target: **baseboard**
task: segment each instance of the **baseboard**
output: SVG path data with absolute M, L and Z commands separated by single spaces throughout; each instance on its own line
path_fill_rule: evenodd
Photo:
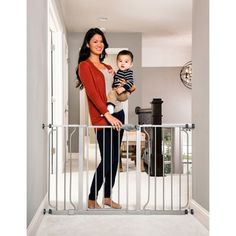
M 44 214 L 43 215 L 44 209 L 46 209 L 48 205 L 47 197 L 48 199 L 48 194 L 46 194 L 44 198 L 36 212 L 27 229 L 27 236 L 35 236 L 40 224 L 41 224 L 41 222 L 43 218 Z
M 200 205 L 197 202 L 192 199 L 190 202 L 190 208 L 194 210 L 194 215 L 209 231 L 209 212 Z

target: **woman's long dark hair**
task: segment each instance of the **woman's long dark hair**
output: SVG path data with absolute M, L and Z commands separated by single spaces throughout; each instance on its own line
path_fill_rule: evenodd
M 104 44 L 104 48 L 99 58 L 101 62 L 105 59 L 106 54 L 105 49 L 108 48 L 108 44 L 105 37 L 103 32 L 100 29 L 96 28 L 92 28 L 88 30 L 84 38 L 84 40 L 81 48 L 79 54 L 78 64 L 83 61 L 84 61 L 88 59 L 90 55 L 90 48 L 87 47 L 87 43 L 88 45 L 92 37 L 96 34 L 100 35 L 102 38 Z M 76 88 L 78 87 L 81 89 L 83 89 L 83 85 L 79 77 L 79 74 L 78 65 L 76 71 L 77 81 Z

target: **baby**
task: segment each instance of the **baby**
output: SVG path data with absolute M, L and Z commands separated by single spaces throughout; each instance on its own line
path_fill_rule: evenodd
M 110 114 L 114 113 L 114 109 L 115 107 L 116 101 L 118 101 L 122 102 L 127 100 L 129 96 L 136 88 L 134 84 L 133 75 L 133 71 L 130 69 L 133 65 L 133 53 L 127 50 L 123 50 L 118 53 L 117 58 L 117 64 L 118 68 L 119 68 L 117 72 L 114 76 L 114 80 L 112 86 L 112 90 L 108 93 L 108 97 L 107 104 L 108 104 L 107 108 L 110 113 Z

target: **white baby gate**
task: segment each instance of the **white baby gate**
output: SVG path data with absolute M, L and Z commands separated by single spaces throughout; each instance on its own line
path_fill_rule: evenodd
M 119 151 L 119 156 L 124 158 L 119 158 L 115 184 L 111 192 L 111 198 L 123 207 L 120 209 L 109 208 L 101 203 L 105 189 L 101 187 L 97 200 L 101 207 L 100 209 L 90 209 L 87 205 L 90 185 L 97 166 L 101 159 L 100 153 L 96 137 L 96 133 L 98 129 L 112 129 L 111 126 L 60 125 L 49 125 L 48 142 L 48 209 L 45 209 L 45 213 L 54 214 L 154 214 L 186 214 L 190 211 L 189 206 L 189 202 L 191 195 L 191 132 L 194 126 L 187 124 L 165 124 L 161 125 L 123 125 L 124 134 Z M 72 145 L 79 147 L 77 154 L 72 152 Z M 60 134 L 64 134 L 65 138 L 67 132 L 69 135 L 68 143 Z M 64 151 L 58 143 L 66 142 L 63 146 Z M 66 154 L 66 146 L 68 146 L 69 155 Z M 118 134 L 120 140 L 120 130 Z

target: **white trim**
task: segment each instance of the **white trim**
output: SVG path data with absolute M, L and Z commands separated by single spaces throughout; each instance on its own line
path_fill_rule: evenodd
M 194 215 L 209 231 L 209 212 L 195 201 L 192 198 L 190 201 L 190 208 L 194 210 Z
M 49 14 L 51 14 L 53 22 L 55 25 L 56 29 L 54 30 L 59 31 L 63 32 L 63 25 L 61 21 L 61 18 L 60 18 L 56 4 L 54 0 L 50 0 L 49 3 Z
M 64 110 L 65 112 L 64 103 L 64 81 L 69 79 L 65 77 L 63 69 L 65 65 L 64 63 L 67 59 L 65 57 L 65 53 L 63 49 L 67 46 L 66 36 L 63 32 L 63 26 L 58 10 L 55 0 L 49 0 L 49 13 L 48 17 L 49 21 L 48 28 L 49 26 L 49 34 L 51 29 L 53 36 L 53 43 L 55 47 L 53 54 L 53 66 L 51 69 L 51 51 L 50 49 L 51 45 L 50 34 L 49 36 L 48 47 L 49 47 L 48 56 L 48 73 L 49 71 L 48 78 L 48 112 L 51 111 L 51 99 L 55 100 L 54 101 L 54 105 L 53 112 L 54 117 L 53 122 L 56 123 L 63 123 L 64 119 Z M 58 171 L 62 174 L 64 159 L 63 160 L 64 146 L 63 142 L 65 133 L 64 134 L 64 129 L 58 129 L 58 156 L 59 162 Z M 53 99 L 51 96 L 51 71 L 53 68 Z M 51 123 L 49 112 L 48 115 L 48 123 Z
M 41 223 L 44 216 L 43 212 L 48 206 L 47 197 L 48 199 L 48 194 L 46 194 L 44 198 L 36 212 L 29 225 L 27 229 L 27 236 L 32 236 L 36 235 L 36 233 Z

